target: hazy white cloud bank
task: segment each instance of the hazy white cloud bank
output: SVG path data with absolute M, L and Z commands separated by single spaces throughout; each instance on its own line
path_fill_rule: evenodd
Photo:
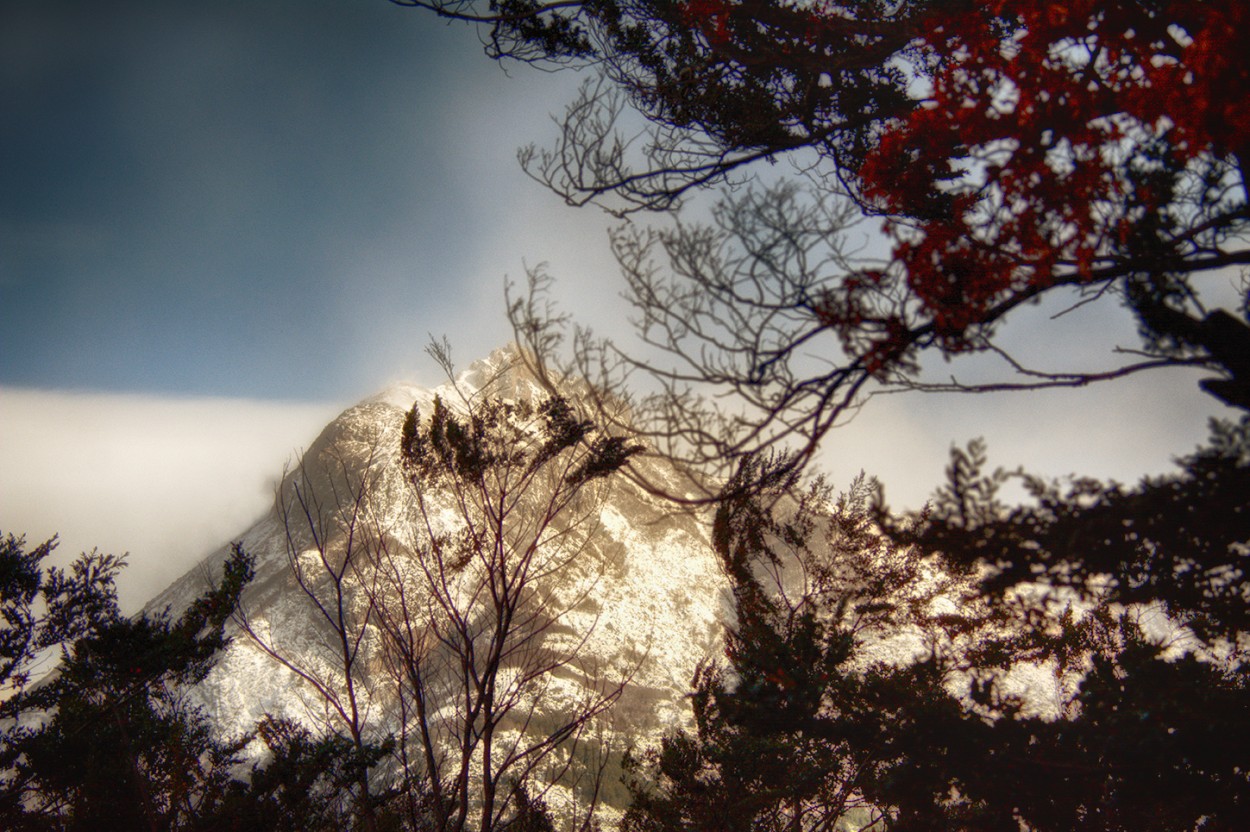
M 178 398 L 55 392 L 0 388 L 0 530 L 26 535 L 29 544 L 60 534 L 57 563 L 65 563 L 85 549 L 130 553 L 130 565 L 120 582 L 124 609 L 132 610 L 194 565 L 205 554 L 243 532 L 273 501 L 273 488 L 285 465 L 342 408 L 338 405 L 202 398 Z
M 25 534 L 30 544 L 59 533 L 58 564 L 92 548 L 130 554 L 130 566 L 120 582 L 124 609 L 131 611 L 189 569 L 206 554 L 243 533 L 272 504 L 273 489 L 284 468 L 346 404 L 267 402 L 241 399 L 185 398 L 39 391 L 0 387 L 0 531 Z M 988 440 L 992 465 L 1023 466 L 1034 473 L 1057 476 L 1076 473 L 1133 482 L 1144 475 L 1169 471 L 1173 457 L 1188 452 L 1206 436 L 1206 419 L 1227 410 L 1197 391 L 1194 372 L 1150 375 L 1091 389 L 991 396 L 914 394 L 876 398 L 849 424 L 828 435 L 818 464 L 841 489 L 860 471 L 881 477 L 892 507 L 918 508 L 942 480 L 950 445 L 983 435 Z M 465 365 L 479 356 L 462 355 Z

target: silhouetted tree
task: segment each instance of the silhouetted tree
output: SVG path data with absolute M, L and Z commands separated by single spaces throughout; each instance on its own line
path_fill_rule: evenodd
M 1082 384 L 1167 365 L 1190 364 L 1211 370 L 1203 388 L 1233 406 L 1250 407 L 1250 333 L 1243 301 L 1214 309 L 1197 281 L 1249 262 L 1245 166 L 1250 147 L 1250 125 L 1241 113 L 1250 67 L 1237 44 L 1250 19 L 1238 0 L 1125 0 L 1055 4 L 1033 0 L 794 3 L 771 0 L 638 0 L 486 3 L 473 0 L 395 0 L 481 25 L 492 57 L 594 64 L 602 73 L 568 106 L 555 147 L 521 153 L 529 172 L 574 203 L 596 202 L 616 212 L 675 208 L 683 197 L 717 183 L 746 181 L 762 164 L 774 180 L 777 160 L 794 161 L 782 186 L 727 196 L 708 223 L 693 221 L 655 232 L 624 226 L 613 238 L 645 349 L 602 344 L 583 331 L 575 335 L 573 370 L 619 391 L 625 375 L 648 374 L 659 391 L 640 398 L 630 414 L 664 451 L 727 475 L 741 456 L 794 442 L 801 465 L 828 431 L 874 391 L 884 389 L 992 390 Z M 1008 314 L 1048 295 L 1075 306 L 1110 297 L 1130 308 L 1144 336 L 1141 348 L 1056 371 L 1038 369 L 1039 360 L 1007 352 L 995 333 Z M 512 305 L 518 336 L 548 359 L 561 335 L 541 293 Z M 920 373 L 922 358 L 974 352 L 1001 358 L 998 377 L 934 381 Z M 885 257 L 858 256 L 840 240 L 852 219 L 847 200 L 863 215 L 881 217 L 893 250 Z
M 696 730 L 668 735 L 659 747 L 630 760 L 632 806 L 622 828 L 631 832 L 671 830 L 829 830 L 883 825 L 897 807 L 875 803 L 871 785 L 937 763 L 926 759 L 930 742 L 964 721 L 962 707 L 946 690 L 954 660 L 967 636 L 953 637 L 947 614 L 971 623 L 976 605 L 966 579 L 945 574 L 913 548 L 895 546 L 874 523 L 868 483 L 861 481 L 837 500 L 819 482 L 793 500 L 794 481 L 786 466 L 751 462 L 742 479 L 764 486 L 761 492 L 729 499 L 717 509 L 713 542 L 733 588 L 736 617 L 727 637 L 727 667 L 707 665 L 697 674 L 693 699 Z
M 775 490 L 731 499 L 718 509 L 715 542 L 735 592 L 737 621 L 728 638 L 727 669 L 706 668 L 695 681 L 696 732 L 676 734 L 634 763 L 634 803 L 626 830 L 728 829 L 809 830 L 838 828 L 1055 830 L 1240 829 L 1250 820 L 1250 630 L 1247 626 L 1250 426 L 1218 425 L 1210 444 L 1182 461 L 1181 472 L 1130 488 L 1079 480 L 1067 489 L 1027 477 L 1034 502 L 1010 508 L 998 496 L 1004 472 L 987 473 L 980 445 L 954 453 L 949 482 L 924 513 L 903 522 L 868 504 L 861 486 L 835 504 L 817 489 L 796 508 L 783 498 L 791 486 L 765 465 L 744 475 Z
M 980 595 L 993 609 L 1013 611 L 1020 624 L 976 645 L 969 658 L 982 675 L 982 699 L 1001 711 L 996 684 L 1013 662 L 1056 667 L 1070 676 L 1054 722 L 1029 727 L 1013 755 L 998 757 L 1012 764 L 1010 783 L 1050 785 L 1020 802 L 1019 813 L 1035 828 L 1075 828 L 1079 821 L 1104 829 L 1240 828 L 1250 822 L 1250 625 L 1246 602 L 1250 585 L 1250 417 L 1236 423 L 1214 422 L 1210 442 L 1180 460 L 1178 473 L 1145 479 L 1134 488 L 1079 478 L 1066 486 L 1023 476 L 1031 501 L 1018 507 L 1001 504 L 995 486 L 1006 474 L 985 475 L 983 458 L 977 453 L 955 455 L 947 487 L 939 492 L 927 517 L 895 537 L 902 543 L 939 556 L 948 570 L 973 570 Z M 1004 732 L 1021 729 L 1007 722 Z
M 250 558 L 237 547 L 225 564 L 220 583 L 198 598 L 175 620 L 167 612 L 124 618 L 117 608 L 115 579 L 125 560 L 94 551 L 77 559 L 68 570 L 42 567 L 55 539 L 26 552 L 24 539 L 8 535 L 0 545 L 0 594 L 3 612 L 0 720 L 0 817 L 5 828 L 14 830 L 189 829 L 217 812 L 228 790 L 235 786 L 232 773 L 245 739 L 220 739 L 212 733 L 206 715 L 185 700 L 185 690 L 205 677 L 215 656 L 227 643 L 222 630 L 251 574 Z
M 591 829 L 607 750 L 594 746 L 596 722 L 618 698 L 628 675 L 592 664 L 584 653 L 593 627 L 568 620 L 603 575 L 605 565 L 594 540 L 608 479 L 639 449 L 624 438 L 607 433 L 580 415 L 571 401 L 532 389 L 510 389 L 508 367 L 476 390 L 457 389 L 457 402 L 436 398 L 428 418 L 413 405 L 401 430 L 401 460 L 413 501 L 412 528 L 380 551 L 376 603 L 388 670 L 397 687 L 405 766 L 423 780 L 432 827 L 439 830 L 552 829 L 545 799 L 557 783 L 582 799 L 582 806 L 560 810 L 566 829 Z M 453 379 L 445 344 L 431 350 Z
M 360 827 L 357 793 L 362 768 L 367 772 L 379 763 L 387 752 L 381 747 L 370 747 L 363 757 L 351 738 L 338 733 L 315 735 L 309 729 L 290 720 L 270 716 L 260 721 L 256 733 L 265 750 L 263 759 L 253 764 L 245 782 L 237 782 L 228 792 L 218 813 L 200 818 L 195 829 L 210 832 L 340 832 Z M 386 811 L 384 806 L 374 813 L 381 829 L 399 829 L 397 813 Z
M 413 407 L 398 430 L 386 429 L 360 446 L 322 448 L 316 460 L 306 459 L 283 487 L 288 564 L 315 625 L 326 636 L 308 653 L 306 633 L 283 632 L 244 609 L 239 622 L 266 652 L 305 681 L 331 717 L 325 728 L 349 739 L 361 761 L 353 788 L 363 802 L 399 813 L 410 827 L 440 830 L 542 828 L 551 823 L 545 801 L 556 783 L 577 795 L 581 805 L 557 808 L 570 827 L 591 828 L 605 756 L 588 738 L 625 683 L 587 661 L 583 651 L 591 632 L 571 629 L 568 619 L 602 575 L 604 562 L 592 543 L 607 480 L 638 448 L 580 416 L 570 402 L 535 389 L 512 390 L 496 377 L 475 390 L 457 388 L 445 344 L 431 350 L 447 371 L 457 400 L 436 399 L 428 417 Z M 557 678 L 578 683 L 562 690 Z
M 574 203 L 599 202 L 615 212 L 670 208 L 709 184 L 745 179 L 760 163 L 792 158 L 797 175 L 775 187 L 738 190 L 716 206 L 709 222 L 684 221 L 659 231 L 619 230 L 613 239 L 645 342 L 660 353 L 619 349 L 576 330 L 571 365 L 552 358 L 563 336 L 547 303 L 547 276 L 531 272 L 529 295 L 511 300 L 513 324 L 551 379 L 575 370 L 606 381 L 609 402 L 623 372 L 644 373 L 660 387 L 630 411 L 662 448 L 707 470 L 738 470 L 724 508 L 767 497 L 752 524 L 769 529 L 769 476 L 801 468 L 830 429 L 876 389 L 1000 390 L 1083 384 L 1165 365 L 1198 365 L 1213 374 L 1201 387 L 1231 407 L 1250 411 L 1250 300 L 1244 276 L 1231 303 L 1216 309 L 1201 281 L 1250 262 L 1245 172 L 1250 136 L 1244 109 L 1250 62 L 1238 44 L 1250 18 L 1245 2 L 1179 0 L 793 3 L 762 0 L 477 3 L 472 0 L 399 0 L 484 26 L 492 56 L 594 63 L 603 69 L 568 108 L 554 149 L 522 151 L 529 172 Z M 931 513 L 905 528 L 878 514 L 898 546 L 968 582 L 968 609 L 900 621 L 940 635 L 919 661 L 863 670 L 873 654 L 856 643 L 839 654 L 841 589 L 800 627 L 754 587 L 758 578 L 726 561 L 740 599 L 727 673 L 700 676 L 696 735 L 673 739 L 645 765 L 659 785 L 643 791 L 633 823 L 792 826 L 834 824 L 854 793 L 891 828 L 1241 828 L 1247 825 L 1246 597 L 1246 446 L 1244 421 L 1183 462 L 1180 473 L 1131 488 L 1079 480 L 1064 488 L 1027 478 L 1032 504 L 1005 506 L 975 447 L 959 455 Z M 1051 296 L 1073 307 L 1110 298 L 1131 310 L 1143 340 L 1125 359 L 1044 372 L 996 338 L 1003 320 L 1026 305 Z M 922 359 L 977 352 L 999 357 L 1009 375 L 987 381 L 928 381 Z M 843 201 L 883 220 L 892 250 L 874 262 L 841 242 L 855 218 Z M 1009 686 L 1030 665 L 1054 674 L 1053 706 L 1044 718 Z M 755 564 L 772 563 L 779 536 L 746 546 Z M 791 443 L 799 453 L 762 467 L 751 456 Z M 642 141 L 628 141 L 629 106 L 647 121 Z M 863 762 L 851 784 L 832 760 Z M 728 406 L 704 409 L 709 397 L 727 394 Z
M 349 745 L 353 762 L 345 768 L 356 777 L 351 784 L 337 783 L 351 791 L 357 828 L 372 832 L 378 828 L 380 806 L 389 799 L 390 785 L 377 765 L 393 745 L 390 729 L 379 721 L 380 710 L 373 703 L 379 684 L 370 671 L 370 630 L 376 626 L 376 596 L 370 585 L 377 580 L 376 558 L 382 534 L 370 500 L 380 474 L 372 451 L 359 464 L 331 448 L 311 472 L 306 458 L 280 488 L 278 506 L 282 516 L 289 573 L 297 589 L 296 602 L 308 615 L 295 630 L 275 629 L 271 620 L 259 621 L 246 603 L 240 605 L 235 619 L 241 630 L 270 657 L 299 677 L 307 685 L 325 716 L 315 739 L 342 750 L 336 737 Z M 289 747 L 302 753 L 310 739 Z

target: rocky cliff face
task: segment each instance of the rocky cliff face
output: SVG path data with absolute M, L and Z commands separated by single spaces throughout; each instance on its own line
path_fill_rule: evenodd
M 596 506 L 597 529 L 580 565 L 584 590 L 545 637 L 578 646 L 578 668 L 597 668 L 597 680 L 564 667 L 544 693 L 538 714 L 571 706 L 593 685 L 625 680 L 623 694 L 603 721 L 602 732 L 617 744 L 641 746 L 690 719 L 686 695 L 697 663 L 719 654 L 721 628 L 731 611 L 726 585 L 707 540 L 704 522 L 672 511 L 620 476 L 613 478 L 605 500 Z M 415 402 L 428 415 L 436 394 L 451 402 L 464 392 L 518 400 L 542 395 L 536 383 L 516 366 L 513 353 L 503 350 L 476 364 L 452 386 L 431 390 L 396 386 L 345 411 L 322 432 L 296 468 L 285 475 L 271 512 L 240 536 L 243 547 L 255 557 L 255 578 L 242 599 L 249 625 L 274 649 L 314 677 L 332 680 L 341 673 L 325 618 L 299 583 L 317 582 L 318 542 L 333 562 L 346 545 L 343 521 L 352 511 L 378 539 L 401 540 L 413 536 L 412 491 L 400 464 L 400 437 L 405 415 Z M 225 732 L 248 732 L 265 713 L 294 718 L 314 728 L 336 727 L 337 716 L 313 686 L 270 656 L 251 636 L 235 627 L 234 640 L 195 695 Z M 400 729 L 388 692 L 393 686 L 374 647 L 379 639 L 364 616 L 356 617 L 363 629 L 358 691 L 369 731 L 381 735 Z M 227 545 L 155 598 L 148 609 L 180 608 L 201 591 L 229 551 Z M 662 461 L 634 458 L 653 481 L 666 477 Z M 361 587 L 347 588 L 348 617 L 364 603 Z

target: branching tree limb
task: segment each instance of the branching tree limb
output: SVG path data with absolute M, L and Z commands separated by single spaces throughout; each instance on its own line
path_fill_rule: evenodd
M 604 402 L 617 399 L 624 377 L 646 391 L 634 402 L 657 451 L 676 454 L 711 479 L 724 476 L 743 454 L 786 446 L 800 465 L 827 432 L 879 391 L 920 390 L 991 391 L 1086 384 L 1168 365 L 1200 366 L 1215 374 L 1202 387 L 1233 407 L 1250 407 L 1250 371 L 1239 358 L 1250 346 L 1245 309 L 1209 309 L 1197 283 L 1220 270 L 1250 266 L 1250 211 L 1244 173 L 1250 129 L 1237 112 L 1250 75 L 1231 34 L 1250 24 L 1244 4 L 1226 0 L 1204 3 L 1078 2 L 1058 14 L 1031 0 L 828 4 L 712 0 L 596 2 L 557 6 L 423 2 L 424 7 L 473 19 L 490 31 L 491 55 L 592 62 L 600 72 L 565 110 L 554 146 L 520 153 L 527 171 L 573 204 L 596 203 L 617 214 L 677 208 L 686 196 L 712 185 L 748 181 L 764 162 L 792 161 L 789 185 L 727 197 L 706 229 L 682 223 L 661 232 L 618 231 L 613 242 L 637 316 L 640 344 L 615 347 L 577 329 L 566 339 L 566 371 L 606 368 Z M 1137 318 L 1146 360 L 1126 364 L 1115 356 L 1039 378 L 1023 356 L 1007 356 L 995 339 L 1005 318 L 1021 307 L 1053 295 L 1119 301 Z M 985 383 L 961 379 L 935 384 L 920 372 L 926 359 L 987 351 L 1006 359 L 1007 374 Z M 848 205 L 883 220 L 891 250 L 877 259 L 847 257 L 839 239 L 853 218 Z M 540 353 L 561 343 L 542 301 L 511 299 L 517 337 Z M 544 40 L 559 20 L 577 42 Z M 546 288 L 546 275 L 533 274 L 530 288 Z
M 412 408 L 405 421 L 368 440 L 323 449 L 285 481 L 281 491 L 289 573 L 323 639 L 312 654 L 243 613 L 238 621 L 263 650 L 306 682 L 332 716 L 329 727 L 349 736 L 363 760 L 377 747 L 392 748 L 398 800 L 409 823 L 449 832 L 503 829 L 523 816 L 540 816 L 556 795 L 568 828 L 591 829 L 608 751 L 602 741 L 603 718 L 619 697 L 633 669 L 598 667 L 586 653 L 597 620 L 583 611 L 605 568 L 594 537 L 609 478 L 639 449 L 596 426 L 564 398 L 544 395 L 536 387 L 510 388 L 506 372 L 471 389 L 457 386 L 444 347 L 433 349 L 451 377 L 455 400 L 436 399 L 429 415 Z M 388 795 L 362 766 L 356 787 L 362 823 L 379 799 Z M 384 723 L 397 733 L 392 746 L 380 732 Z

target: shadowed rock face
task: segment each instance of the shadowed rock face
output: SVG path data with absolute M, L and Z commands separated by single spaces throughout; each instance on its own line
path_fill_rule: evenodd
M 589 547 L 570 567 L 583 589 L 545 635 L 554 650 L 581 643 L 578 662 L 557 671 L 528 730 L 541 730 L 544 710 L 554 721 L 563 705 L 575 701 L 597 683 L 628 679 L 620 699 L 603 721 L 605 734 L 617 745 L 643 745 L 689 720 L 687 694 L 697 663 L 719 654 L 721 625 L 732 613 L 727 587 L 699 518 L 674 513 L 622 477 L 616 477 L 595 513 L 596 527 Z M 434 390 L 396 386 L 345 411 L 322 431 L 298 467 L 285 473 L 272 510 L 239 537 L 245 549 L 256 558 L 256 576 L 243 597 L 243 608 L 252 625 L 293 661 L 331 678 L 335 675 L 333 655 L 326 650 L 327 631 L 296 579 L 291 559 L 304 563 L 316 553 L 311 528 L 316 526 L 332 561 L 343 548 L 341 517 L 344 507 L 359 506 L 368 513 L 370 528 L 394 547 L 414 539 L 413 494 L 399 462 L 400 436 L 405 414 L 415 401 L 422 413 L 430 413 L 435 395 L 452 405 L 465 393 L 520 400 L 542 396 L 541 387 L 515 364 L 515 354 L 501 349 L 450 384 Z M 233 642 L 195 694 L 223 731 L 246 732 L 267 712 L 297 719 L 317 729 L 336 722 L 312 688 L 269 656 L 236 626 Z M 370 646 L 378 640 L 366 633 L 362 677 L 369 731 L 380 736 L 399 730 L 391 704 L 393 684 Z M 147 609 L 181 608 L 200 592 L 230 550 L 225 546 L 151 601 Z M 667 476 L 661 462 L 644 458 L 637 462 L 653 480 Z M 348 605 L 364 603 L 357 588 L 350 588 Z

